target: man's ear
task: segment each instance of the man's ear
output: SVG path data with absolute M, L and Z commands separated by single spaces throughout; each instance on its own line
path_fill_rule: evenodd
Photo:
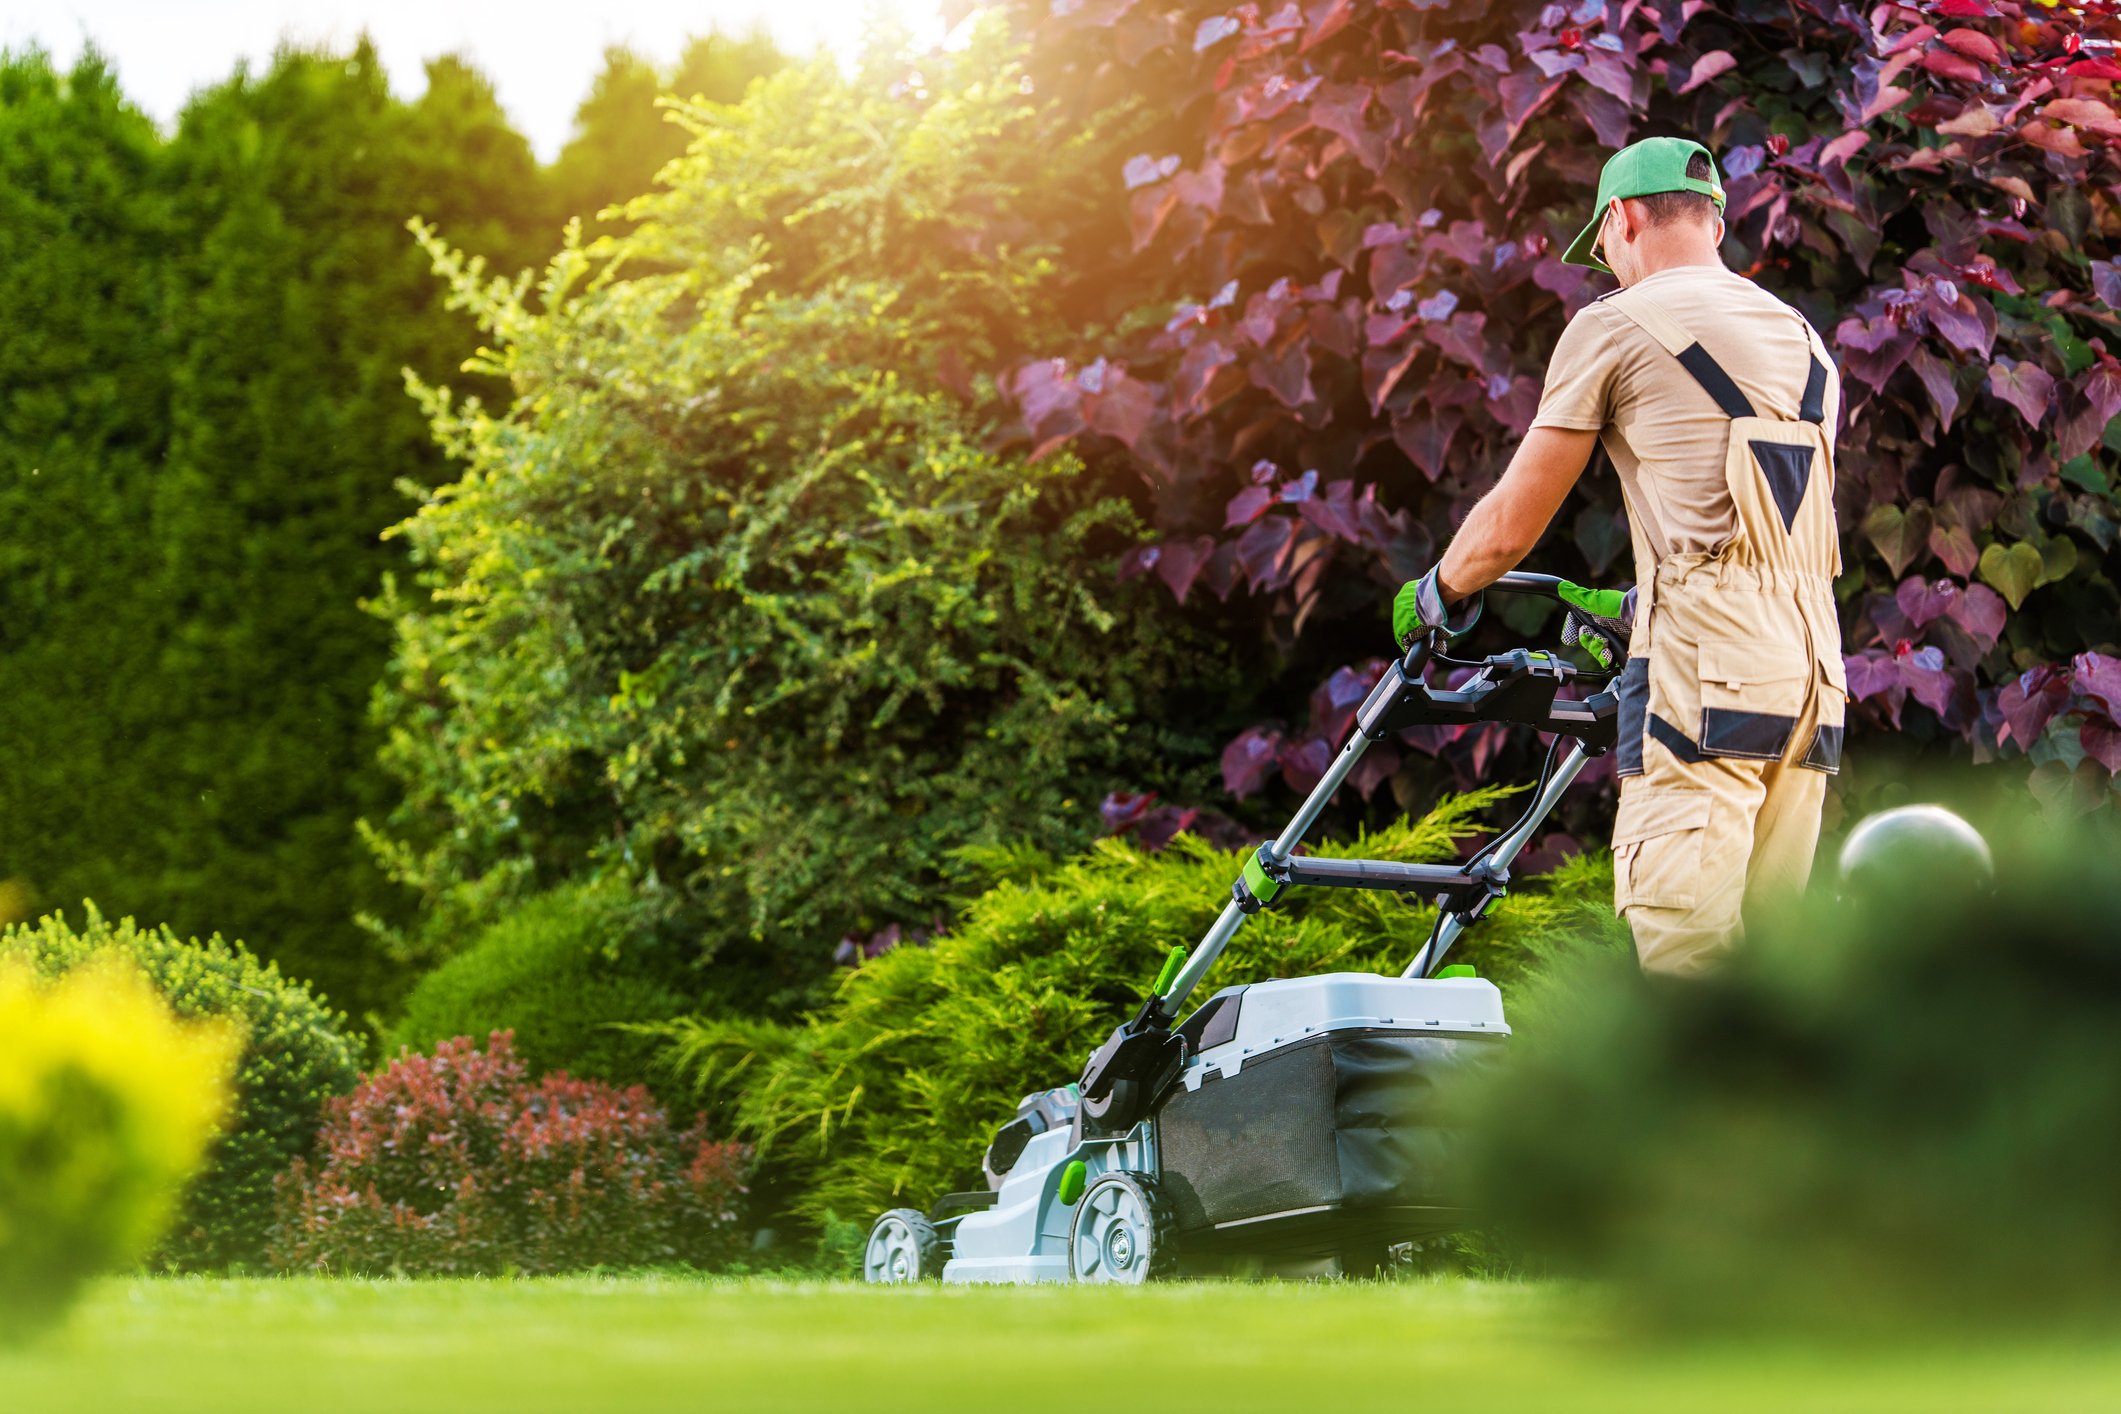
M 1638 203 L 1628 199 L 1616 197 L 1611 202 L 1612 215 L 1618 218 L 1613 225 L 1614 232 L 1630 243 L 1638 237 L 1644 227 L 1643 213 Z

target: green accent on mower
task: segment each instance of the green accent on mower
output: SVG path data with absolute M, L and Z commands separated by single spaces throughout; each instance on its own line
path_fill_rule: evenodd
M 1470 978 L 1477 978 L 1478 974 L 1473 965 L 1457 964 L 1444 967 L 1432 975 L 1437 979 Z
M 1189 950 L 1184 945 L 1173 945 L 1169 952 L 1152 988 L 1152 995 L 1161 996 L 1168 990 L 1179 974 Z
M 1064 1206 L 1072 1206 L 1080 1200 L 1087 1186 L 1087 1166 L 1083 1160 L 1077 1159 L 1066 1164 L 1061 1171 L 1056 1188 L 1056 1200 Z
M 1247 858 L 1240 876 L 1254 900 L 1263 907 L 1269 904 L 1277 897 L 1283 886 L 1280 882 L 1268 875 L 1256 852 Z

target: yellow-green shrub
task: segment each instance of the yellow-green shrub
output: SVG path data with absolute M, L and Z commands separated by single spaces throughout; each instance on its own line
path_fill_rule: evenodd
M 0 959 L 23 960 L 46 980 L 62 976 L 106 952 L 114 952 L 139 969 L 181 1019 L 227 1019 L 245 1037 L 235 1082 L 236 1108 L 176 1218 L 150 1255 L 156 1265 L 191 1270 L 211 1270 L 261 1262 L 272 1219 L 273 1183 L 292 1161 L 311 1154 L 326 1101 L 353 1089 L 359 1078 L 359 1050 L 344 1032 L 344 1021 L 305 986 L 257 959 L 240 941 L 182 939 L 165 927 L 145 928 L 126 918 L 112 924 L 89 902 L 76 925 L 60 914 L 0 930 Z
M 182 1023 L 138 970 L 118 955 L 105 954 L 47 986 L 21 960 L 0 961 L 0 1337 L 27 1332 L 58 1314 L 78 1287 L 90 1277 L 138 1259 L 161 1234 L 181 1191 L 230 1108 L 229 1080 L 243 1037 L 227 1022 Z

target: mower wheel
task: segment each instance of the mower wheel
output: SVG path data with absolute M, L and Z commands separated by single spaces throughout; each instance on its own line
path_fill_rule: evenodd
M 1070 1271 L 1076 1281 L 1093 1283 L 1138 1284 L 1173 1273 L 1177 1263 L 1172 1219 L 1153 1178 L 1142 1174 L 1118 1172 L 1101 1176 L 1090 1185 L 1077 1206 L 1069 1245 Z
M 863 1277 L 869 1283 L 899 1283 L 938 1279 L 944 1261 L 943 1242 L 929 1218 L 919 1210 L 902 1208 L 886 1211 L 873 1226 L 864 1251 Z

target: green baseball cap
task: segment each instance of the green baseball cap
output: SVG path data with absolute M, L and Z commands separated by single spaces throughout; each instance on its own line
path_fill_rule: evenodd
M 1725 194 L 1712 156 L 1704 145 L 1684 138 L 1658 137 L 1635 142 L 1614 154 L 1602 168 L 1596 207 L 1588 224 L 1563 256 L 1564 262 L 1605 271 L 1609 268 L 1592 254 L 1604 216 L 1612 200 L 1679 191 L 1694 191 L 1711 197 L 1720 213 L 1725 203 Z M 1686 168 L 1696 153 L 1708 161 L 1709 176 L 1706 180 L 1687 177 Z

